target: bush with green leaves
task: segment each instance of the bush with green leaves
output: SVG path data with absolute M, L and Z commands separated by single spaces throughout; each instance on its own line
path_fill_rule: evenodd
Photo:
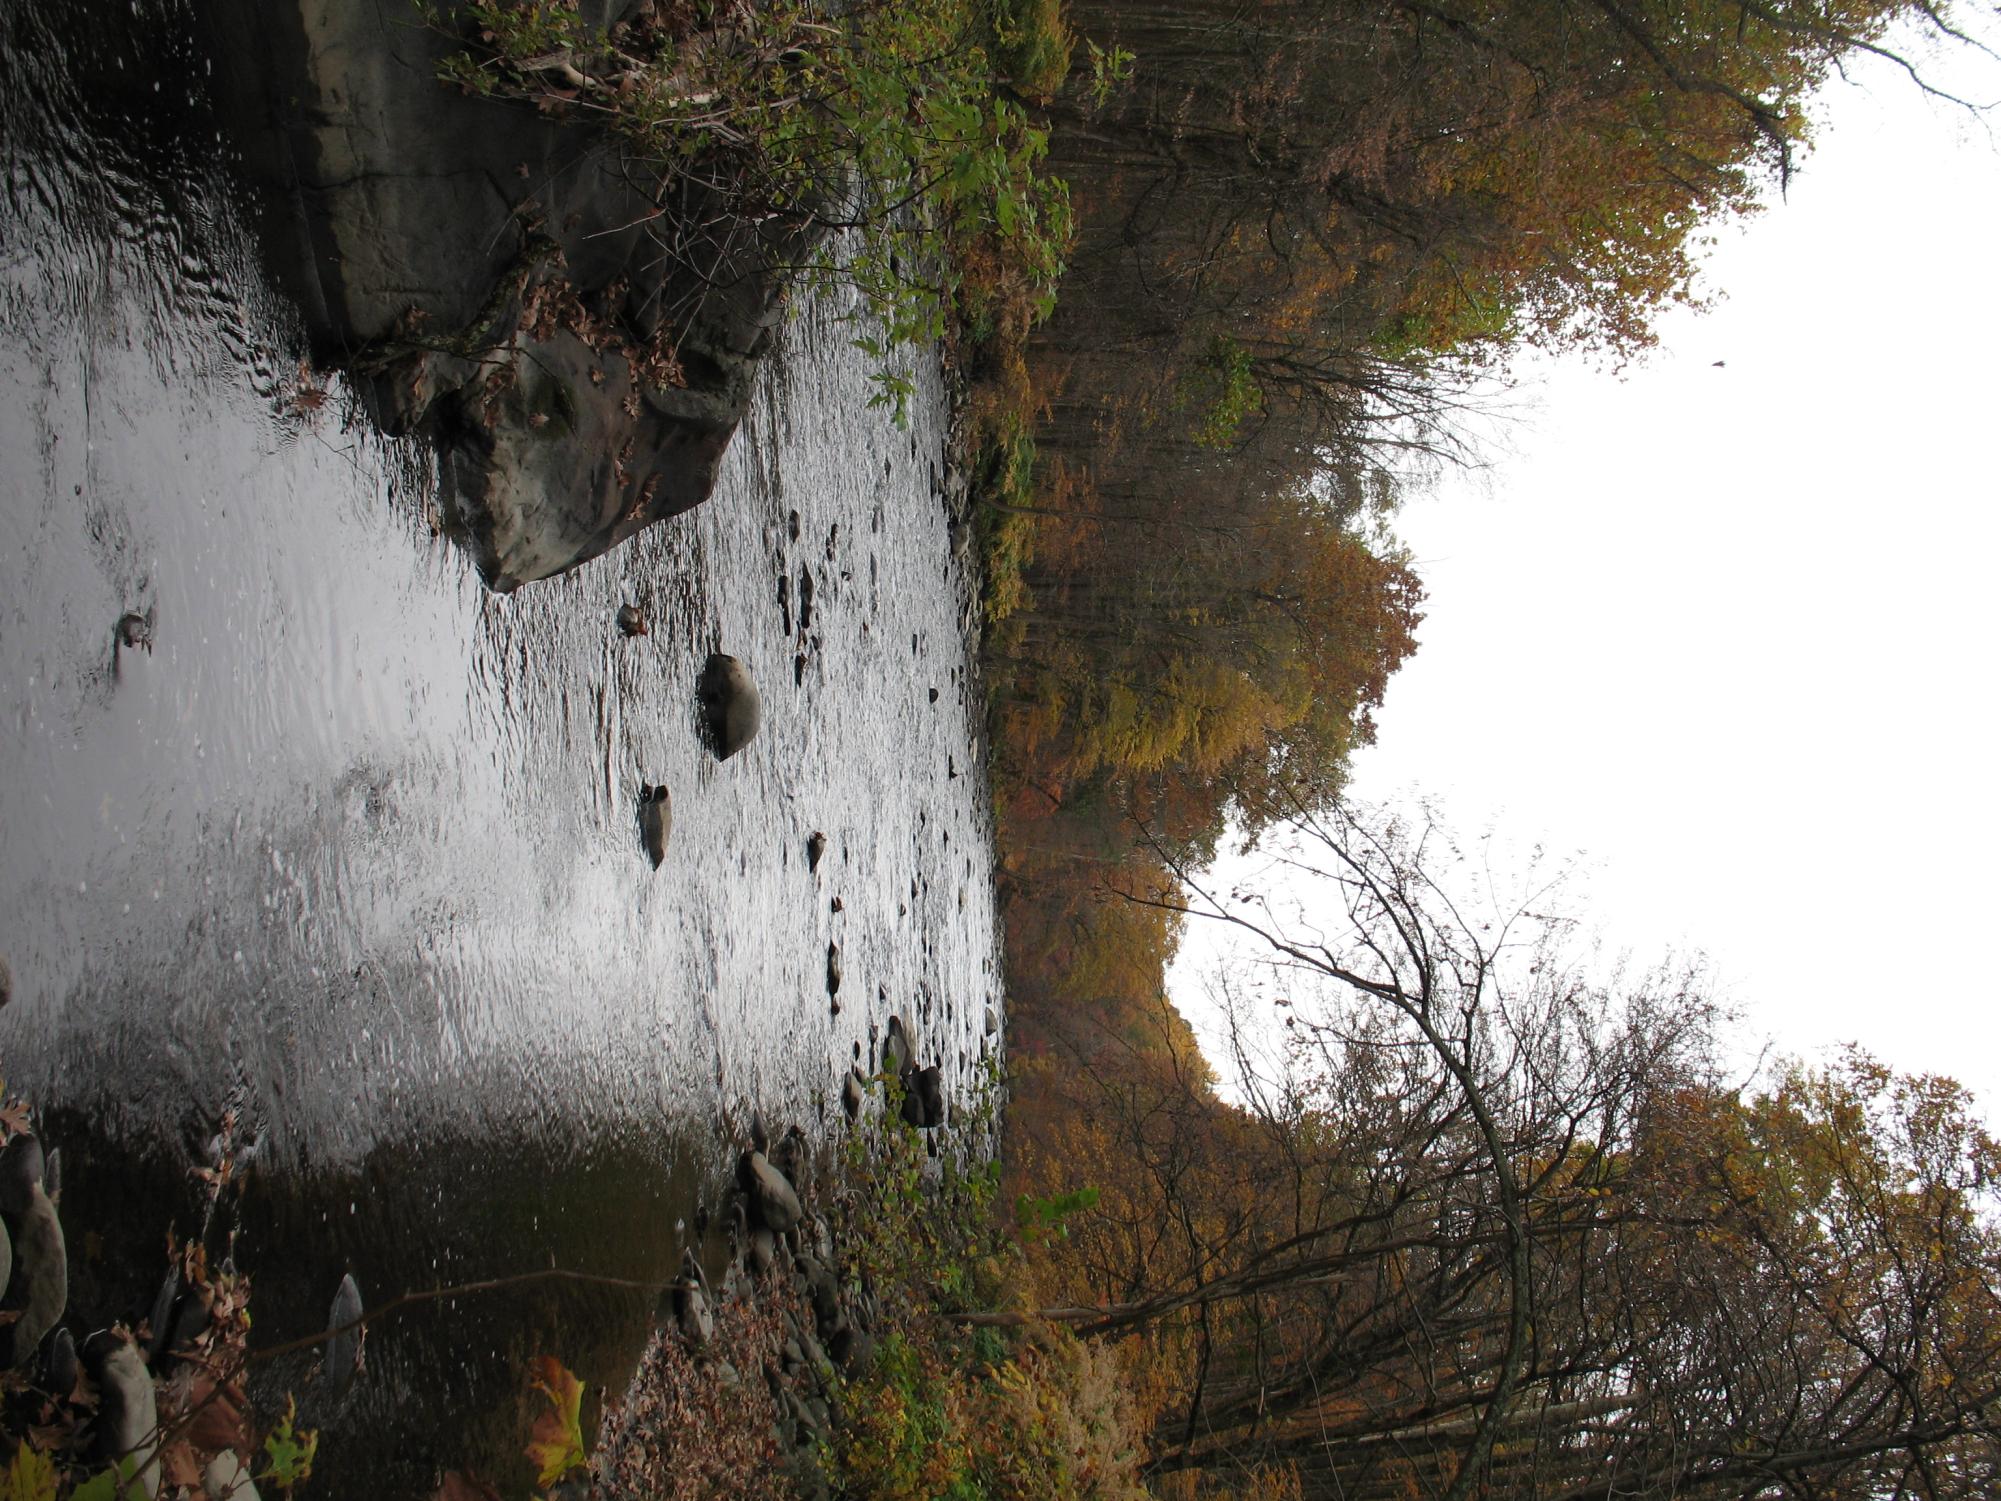
M 991 1072 L 959 1111 L 959 1124 L 934 1158 L 927 1137 L 899 1120 L 901 1085 L 893 1078 L 882 1079 L 883 1109 L 874 1126 L 850 1136 L 843 1166 L 842 1222 L 838 1236 L 852 1277 L 867 1279 L 880 1295 L 886 1326 L 873 1362 L 844 1385 L 828 1456 L 829 1478 L 836 1495 L 868 1501 L 1140 1501 L 1138 1424 L 1111 1352 L 1028 1314 L 1037 1301 L 1015 1236 L 1024 1226 L 1043 1236 L 1094 1197 L 1089 1190 L 1003 1212 L 997 1202 L 998 1165 L 978 1148 L 991 1139 L 1000 1090 Z

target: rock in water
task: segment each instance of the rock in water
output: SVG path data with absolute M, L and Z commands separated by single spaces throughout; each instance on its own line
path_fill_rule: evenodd
M 144 614 L 129 612 L 121 616 L 115 627 L 116 647 L 142 650 L 150 654 L 153 648 L 152 614 L 150 610 Z
M 668 788 L 662 784 L 650 787 L 642 787 L 640 799 L 639 817 L 644 848 L 655 870 L 663 863 L 672 823 L 672 806 Z
M 761 722 L 761 699 L 746 667 L 738 658 L 719 653 L 709 656 L 697 686 L 709 746 L 718 759 L 728 759 L 755 738 Z
M 752 1149 L 740 1157 L 737 1170 L 738 1184 L 748 1199 L 753 1220 L 776 1235 L 781 1235 L 794 1228 L 803 1216 L 802 1206 L 790 1181 L 759 1152 Z
M 838 996 L 843 976 L 842 954 L 838 944 L 830 942 L 828 946 L 826 966 L 826 983 L 829 996 Z
M 671 1286 L 672 1309 L 678 1332 L 690 1347 L 698 1349 L 706 1346 L 714 1332 L 714 1323 L 698 1266 L 691 1253 L 684 1251 L 681 1274 Z
M 35 1136 L 22 1134 L 0 1151 L 0 1213 L 11 1239 L 12 1271 L 0 1309 L 19 1311 L 19 1319 L 0 1327 L 0 1365 L 19 1369 L 28 1362 L 47 1333 L 63 1315 L 67 1300 L 67 1263 L 64 1236 L 53 1205 L 43 1186 L 44 1152 Z
M 67 1398 L 75 1386 L 79 1370 L 78 1353 L 73 1336 L 67 1328 L 59 1328 L 49 1343 L 45 1389 L 59 1398 Z
M 156 1364 L 166 1347 L 174 1306 L 180 1291 L 180 1280 L 178 1267 L 170 1266 L 155 1297 L 147 1322 L 149 1340 L 145 1353 L 145 1359 L 149 1365 Z
M 924 1128 L 934 1128 L 943 1124 L 945 1116 L 942 1088 L 942 1072 L 939 1065 L 933 1064 L 912 1074 L 907 1081 L 910 1092 L 905 1101 L 915 1099 L 920 1106 L 921 1118 L 914 1123 Z
M 816 872 L 825 852 L 827 841 L 824 833 L 816 831 L 809 836 L 806 848 L 809 872 Z
M 616 621 L 619 631 L 628 638 L 648 635 L 648 626 L 644 613 L 637 607 L 630 604 L 622 604 L 617 612 Z
M 912 1059 L 912 1048 L 910 1039 L 900 1017 L 893 1015 L 888 1019 L 886 1035 L 882 1046 L 880 1070 L 885 1075 L 900 1077 L 910 1066 Z
M 345 1391 L 357 1374 L 360 1362 L 363 1329 L 355 1323 L 363 1314 L 363 1301 L 356 1280 L 351 1273 L 344 1275 L 330 1307 L 323 1373 L 324 1379 L 332 1382 L 337 1391 Z
M 93 1454 L 99 1461 L 121 1461 L 134 1480 L 121 1492 L 125 1497 L 158 1495 L 160 1474 L 155 1452 L 158 1417 L 154 1382 L 137 1348 L 123 1339 L 108 1333 L 95 1336 L 85 1349 L 85 1360 L 98 1387 L 100 1400 Z
M 847 1118 L 852 1121 L 858 1118 L 864 1101 L 864 1085 L 860 1075 L 853 1068 L 849 1068 L 843 1083 L 842 1094 L 842 1107 Z

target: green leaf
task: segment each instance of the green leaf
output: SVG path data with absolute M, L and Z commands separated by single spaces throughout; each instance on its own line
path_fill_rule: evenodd
M 316 1430 L 295 1431 L 296 1402 L 288 1397 L 286 1412 L 263 1443 L 269 1467 L 258 1479 L 272 1481 L 278 1488 L 288 1491 L 309 1477 L 317 1448 L 318 1434 Z
M 529 1365 L 531 1388 L 546 1394 L 552 1408 L 536 1419 L 525 1454 L 538 1467 L 539 1483 L 546 1487 L 586 1461 L 581 1426 L 582 1382 L 551 1355 L 537 1356 Z
M 0 1480 L 0 1501 L 53 1501 L 56 1487 L 56 1473 L 51 1459 L 23 1442 Z M 107 1501 L 111 1493 L 106 1491 Z

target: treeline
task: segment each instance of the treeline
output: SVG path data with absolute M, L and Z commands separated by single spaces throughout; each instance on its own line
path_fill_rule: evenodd
M 982 519 L 993 569 L 989 666 L 1008 890 L 1080 919 L 1111 867 L 1146 885 L 1173 860 L 1201 862 L 1237 809 L 1276 799 L 1318 806 L 1338 796 L 1349 750 L 1368 739 L 1389 677 L 1416 646 L 1424 591 L 1389 529 L 1402 485 L 1467 451 L 1466 409 L 1523 345 L 1595 349 L 1614 361 L 1645 350 L 1661 310 L 1690 299 L 1706 225 L 1754 211 L 1807 145 L 1809 94 L 1843 59 L 1878 51 L 1898 21 L 1955 36 L 1941 11 L 1907 0 L 1347 0 L 1072 1 L 1069 77 L 1039 105 L 1049 130 L 1048 168 L 1067 179 L 1076 228 L 1059 302 L 996 381 L 1035 422 L 1001 432 Z M 1018 966 L 1024 999 L 1076 985 Z M 1050 31 L 1050 4 L 1001 6 Z

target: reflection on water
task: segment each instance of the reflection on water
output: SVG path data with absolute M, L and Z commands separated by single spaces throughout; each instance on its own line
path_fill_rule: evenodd
M 848 1060 L 901 1010 L 955 1078 L 966 1078 L 996 982 L 988 833 L 976 768 L 960 576 L 936 488 L 944 403 L 935 370 L 924 373 L 908 433 L 866 408 L 867 365 L 824 309 L 794 326 L 709 504 L 566 578 L 493 597 L 433 527 L 427 454 L 382 438 L 298 368 L 296 329 L 258 276 L 170 7 L 115 26 L 77 7 L 0 7 L 6 186 L 0 231 L 0 936 L 17 997 L 0 1018 L 0 1064 L 65 1150 L 66 1215 L 103 1232 L 76 1268 L 76 1316 L 98 1323 L 149 1300 L 168 1220 L 197 1228 L 184 1172 L 234 1110 L 251 1164 L 236 1256 L 257 1275 L 258 1329 L 273 1338 L 313 1327 L 345 1268 L 379 1296 L 550 1264 L 644 1279 L 668 1274 L 686 1221 L 721 1180 L 723 1131 L 752 1102 L 812 1124 Z M 329 1494 L 415 1492 L 436 1463 L 512 1449 L 519 1354 L 552 1348 L 604 1381 L 638 1350 L 648 1298 L 547 1288 L 414 1311 L 370 1336 L 368 1376 L 342 1405 L 321 1404 Z M 722 766 L 699 749 L 692 693 L 701 660 L 718 645 L 747 661 L 766 697 L 760 738 Z M 642 781 L 672 788 L 675 826 L 665 866 L 650 870 L 634 822 Z M 612 624 L 622 600 L 646 606 L 653 634 L 628 642 Z M 152 617 L 152 650 L 113 646 L 125 612 Z M 823 983 L 829 941 L 844 951 L 843 1010 L 832 1012 Z M 814 584 L 810 627 L 796 615 L 802 571 Z M 816 874 L 804 857 L 813 830 L 830 842 Z

